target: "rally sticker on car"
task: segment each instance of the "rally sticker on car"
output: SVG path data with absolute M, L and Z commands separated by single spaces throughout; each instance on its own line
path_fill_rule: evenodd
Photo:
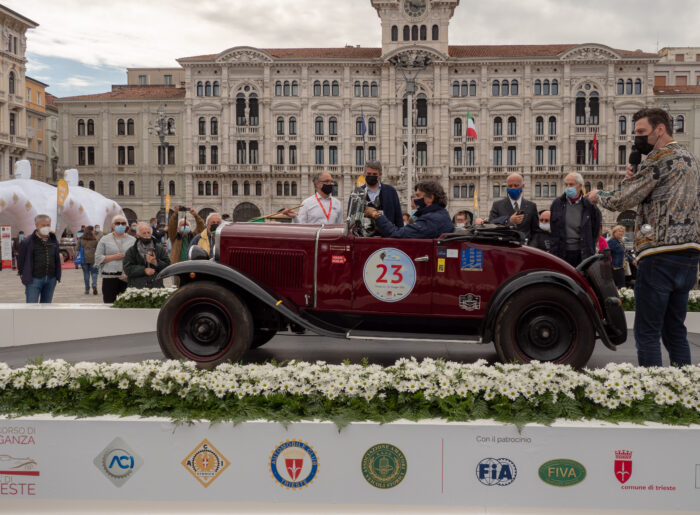
M 371 254 L 364 264 L 363 277 L 365 286 L 374 297 L 383 302 L 397 302 L 408 296 L 414 288 L 416 281 L 416 271 L 412 260 L 406 253 L 394 248 L 382 248 Z
M 483 250 L 472 248 L 467 249 L 462 249 L 461 254 L 461 271 L 483 271 L 484 265 Z

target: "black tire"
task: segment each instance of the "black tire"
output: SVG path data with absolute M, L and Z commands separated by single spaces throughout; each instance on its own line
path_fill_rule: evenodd
M 272 329 L 256 329 L 254 333 L 250 349 L 255 349 L 260 347 L 269 342 L 277 333 L 277 331 Z
M 587 312 L 578 300 L 570 293 L 554 286 L 538 286 L 525 289 L 514 294 L 507 300 L 496 318 L 494 337 L 494 341 L 499 358 L 504 363 L 514 362 L 525 363 L 535 360 L 560 364 L 568 364 L 576 368 L 584 367 L 592 354 L 595 343 L 595 332 Z
M 221 363 L 228 361 L 238 362 L 251 345 L 253 334 L 253 319 L 247 307 L 236 294 L 226 288 L 211 282 L 194 282 L 179 288 L 170 296 L 160 311 L 157 323 L 157 334 L 160 347 L 167 358 L 196 361 L 201 368 L 212 368 Z

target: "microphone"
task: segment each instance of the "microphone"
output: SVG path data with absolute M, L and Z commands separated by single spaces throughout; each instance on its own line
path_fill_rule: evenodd
M 642 156 L 641 152 L 633 145 L 632 147 L 632 151 L 629 156 L 629 163 L 633 168 L 633 173 L 636 174 L 638 166 L 641 162 Z

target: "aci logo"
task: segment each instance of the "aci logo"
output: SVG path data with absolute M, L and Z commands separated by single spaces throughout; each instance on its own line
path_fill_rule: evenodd
M 128 445 L 125 441 L 117 437 L 104 448 L 93 461 L 95 465 L 105 476 L 109 480 L 117 487 L 123 486 L 128 480 L 142 465 L 143 461 Z
M 615 451 L 614 473 L 619 482 L 623 484 L 629 480 L 632 474 L 632 451 L 623 450 Z
M 568 459 L 555 459 L 544 463 L 540 467 L 538 472 L 539 476 L 544 482 L 553 486 L 566 487 L 575 485 L 583 481 L 586 476 L 586 469 L 582 464 L 576 461 Z
M 281 485 L 289 489 L 296 489 L 306 487 L 312 483 L 319 469 L 319 463 L 318 458 L 313 449 L 306 442 L 294 440 L 281 443 L 273 452 L 270 459 L 270 468 L 273 478 L 278 481 Z
M 371 485 L 377 488 L 384 489 L 392 488 L 401 483 L 405 476 L 407 471 L 407 461 L 405 456 L 399 448 L 393 445 L 385 443 L 380 443 L 369 448 L 363 456 L 361 464 L 362 473 L 367 482 Z
M 206 489 L 230 464 L 226 458 L 205 438 L 181 463 Z
M 476 469 L 476 475 L 478 480 L 483 484 L 489 486 L 506 486 L 512 484 L 517 475 L 517 468 L 511 460 L 504 458 L 487 458 L 480 461 Z

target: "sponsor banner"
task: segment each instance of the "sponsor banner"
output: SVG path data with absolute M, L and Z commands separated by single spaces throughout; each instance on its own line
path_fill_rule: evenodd
M 11 230 L 11 226 L 7 225 L 2 225 L 0 228 L 0 268 L 12 268 L 12 251 Z
M 0 419 L 0 498 L 26 498 L 96 500 L 128 499 L 138 501 L 208 501 L 238 503 L 300 503 L 452 505 L 456 506 L 602 509 L 645 510 L 696 509 L 700 502 L 700 427 L 649 427 L 603 424 L 556 424 L 549 427 L 525 426 L 520 433 L 515 427 L 491 423 L 357 423 L 339 430 L 333 423 L 292 423 L 286 428 L 277 423 L 253 422 L 236 425 L 203 422 L 175 426 L 160 419 L 130 420 L 93 419 L 75 420 L 34 417 L 30 419 Z

